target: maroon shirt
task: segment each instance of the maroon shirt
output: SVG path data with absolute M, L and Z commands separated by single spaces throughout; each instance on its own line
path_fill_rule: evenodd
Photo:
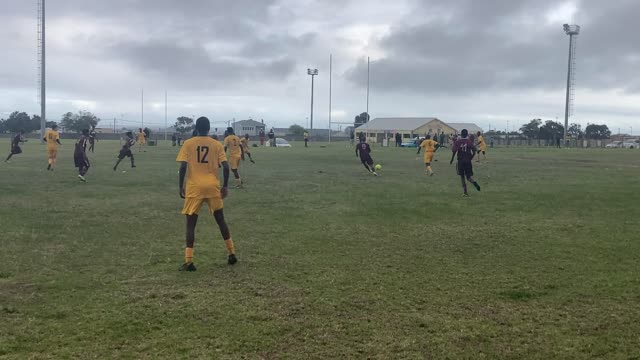
M 85 154 L 86 152 L 86 148 L 88 140 L 89 142 L 89 137 L 85 136 L 86 135 L 81 135 L 79 139 L 77 141 L 75 145 L 75 150 L 74 155 L 77 156 L 81 156 Z
M 20 144 L 18 143 L 23 142 L 23 138 L 21 134 L 16 134 L 16 135 L 13 139 L 12 143 L 12 147 L 20 146 L 18 145 Z
M 458 161 L 470 161 L 473 159 L 476 149 L 472 140 L 468 138 L 458 138 L 454 143 L 452 149 L 453 152 L 457 152 L 457 157 Z
M 369 159 L 370 157 L 371 148 L 370 147 L 368 143 L 362 142 L 356 146 L 356 155 L 359 155 L 362 160 Z

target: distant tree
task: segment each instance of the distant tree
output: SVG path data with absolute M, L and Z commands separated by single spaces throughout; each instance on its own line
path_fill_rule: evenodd
M 5 133 L 7 131 L 5 123 L 6 120 L 4 119 L 0 119 L 0 134 L 3 133 Z
M 610 138 L 611 132 L 607 125 L 590 124 L 586 127 L 585 132 L 585 136 L 589 139 L 598 139 L 596 140 L 606 139 Z
M 304 134 L 305 130 L 302 126 L 296 124 L 289 126 L 289 134 L 297 136 L 301 136 Z
M 46 121 L 45 126 L 47 128 L 51 128 L 55 125 L 57 125 L 57 123 L 53 121 Z
M 544 125 L 540 127 L 540 139 L 547 140 L 554 140 L 561 139 L 564 135 L 564 127 L 560 123 L 548 120 Z
M 37 117 L 38 124 L 37 127 L 33 127 L 35 122 L 32 119 L 27 113 L 15 111 L 11 113 L 8 119 L 4 121 L 5 130 L 13 133 L 17 132 L 22 129 L 29 133 L 35 130 L 39 129 L 39 117 Z
M 580 124 L 572 123 L 567 130 L 567 134 L 573 138 L 578 139 L 582 139 L 584 132 L 583 132 Z
M 359 115 L 356 116 L 354 120 L 354 128 L 357 128 L 362 125 L 369 122 L 370 118 L 370 115 L 366 112 L 364 112 Z
M 192 132 L 194 128 L 194 123 L 193 125 L 194 120 L 192 118 L 184 116 L 180 116 L 182 117 L 178 117 L 176 122 L 174 126 L 177 132 L 181 133 L 183 135 L 188 133 L 192 133 Z
M 79 111 L 77 114 L 69 112 L 63 115 L 60 123 L 63 128 L 67 131 L 73 131 L 79 133 L 84 129 L 89 129 L 99 123 L 100 119 L 96 116 L 90 112 L 86 111 Z
M 540 131 L 540 125 L 542 124 L 542 120 L 540 119 L 533 119 L 527 124 L 523 125 L 520 129 L 520 131 L 526 138 L 531 139 L 538 138 Z
M 147 127 L 146 126 L 143 130 L 144 133 L 146 138 L 149 139 L 152 131 Z

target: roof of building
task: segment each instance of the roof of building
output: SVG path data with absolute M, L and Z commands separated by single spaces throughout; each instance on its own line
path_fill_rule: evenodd
M 265 124 L 261 122 L 250 119 L 246 120 L 241 120 L 233 123 L 232 126 L 237 126 L 235 125 L 242 126 L 255 126 L 253 127 L 261 126 L 265 126 Z
M 459 132 L 464 129 L 466 129 L 471 133 L 475 133 L 479 131 L 482 132 L 482 130 L 480 127 L 473 123 L 445 123 L 448 125 L 453 128 L 457 131 Z
M 396 117 L 392 118 L 376 118 L 371 120 L 367 123 L 357 128 L 356 131 L 360 131 L 364 130 L 371 131 L 413 131 L 436 119 L 432 117 Z

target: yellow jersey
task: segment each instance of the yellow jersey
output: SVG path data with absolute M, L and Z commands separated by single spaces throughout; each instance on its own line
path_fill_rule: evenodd
M 47 130 L 45 134 L 45 138 L 47 143 L 47 149 L 49 150 L 53 150 L 57 149 L 58 145 L 58 140 L 59 142 L 60 137 L 58 132 L 53 130 Z
M 241 141 L 239 137 L 235 135 L 229 135 L 224 139 L 224 143 L 227 148 L 229 152 L 229 157 L 240 158 L 242 152 L 240 147 L 241 145 Z
M 145 141 L 145 133 L 143 132 L 139 132 L 138 135 L 137 139 L 139 143 L 144 143 Z
M 486 144 L 482 135 L 481 134 L 478 138 L 478 148 L 483 151 L 486 150 Z
M 241 137 L 241 144 L 246 154 L 247 151 L 248 153 L 249 147 L 249 140 L 243 137 L 242 139 Z
M 433 152 L 436 150 L 436 146 L 439 144 L 437 142 L 431 139 L 428 139 L 421 142 L 420 147 L 424 149 L 425 152 Z
M 207 136 L 196 136 L 184 142 L 176 159 L 177 162 L 187 162 L 187 172 L 185 194 L 187 198 L 198 198 L 200 199 L 220 197 L 220 181 L 218 175 L 219 164 L 227 160 L 222 143 Z

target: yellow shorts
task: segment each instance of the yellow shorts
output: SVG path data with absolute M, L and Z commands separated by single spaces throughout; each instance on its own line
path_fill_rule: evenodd
M 229 157 L 229 161 L 230 167 L 233 171 L 234 170 L 238 169 L 240 164 L 241 158 L 239 157 Z
M 209 208 L 209 213 L 212 214 L 217 210 L 223 209 L 223 202 L 221 197 L 217 197 L 215 198 L 185 198 L 184 206 L 182 212 L 183 215 L 197 215 L 201 208 L 204 203 L 207 203 Z
M 479 151 L 486 152 L 486 147 L 480 147 Z
M 55 159 L 57 156 L 57 149 L 49 149 L 47 150 L 48 154 L 48 158 L 53 159 Z
M 434 152 L 425 152 L 424 155 L 424 161 L 425 163 L 429 163 L 433 162 L 434 154 Z

